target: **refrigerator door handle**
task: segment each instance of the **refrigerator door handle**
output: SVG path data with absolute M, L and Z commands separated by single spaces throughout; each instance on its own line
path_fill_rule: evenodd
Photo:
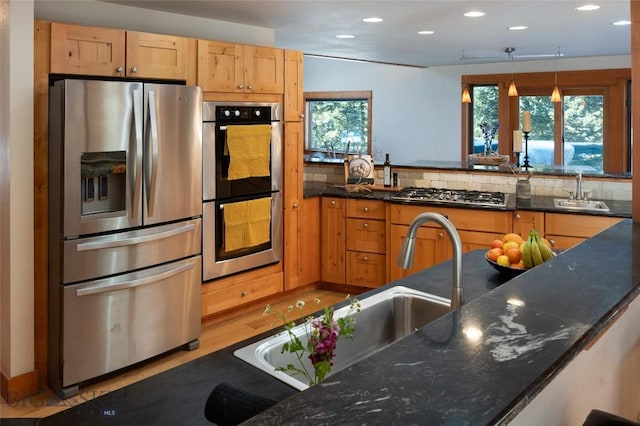
M 159 240 L 175 236 L 183 233 L 192 232 L 195 228 L 195 224 L 190 224 L 167 231 L 150 235 L 143 236 L 110 241 L 90 242 L 78 244 L 76 247 L 76 251 L 81 252 L 79 251 L 97 250 L 109 248 L 120 247 L 135 245 Z
M 171 277 L 190 269 L 194 268 L 194 263 L 190 263 L 152 276 L 118 283 L 106 284 L 99 284 L 76 290 L 77 297 L 99 294 L 109 292 L 122 290 L 141 286 L 157 282 Z
M 156 192 L 158 149 L 158 137 L 157 114 L 155 98 L 155 92 L 151 90 L 148 92 L 149 114 L 150 127 L 148 130 L 151 143 L 151 158 L 147 160 L 149 163 L 150 175 L 147 180 L 148 190 L 147 192 L 148 196 L 147 202 L 148 202 L 147 210 L 150 217 L 154 215 L 154 208 Z
M 133 155 L 134 161 L 133 197 L 132 204 L 132 218 L 138 217 L 140 204 L 142 176 L 142 141 L 143 115 L 141 109 L 143 103 L 140 90 L 133 90 L 133 101 L 134 127 L 135 137 L 133 150 L 135 154 Z

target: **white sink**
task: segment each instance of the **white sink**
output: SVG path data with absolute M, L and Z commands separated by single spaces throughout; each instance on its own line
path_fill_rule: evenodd
M 608 206 L 602 201 L 586 200 L 554 199 L 554 206 L 557 208 L 561 208 L 571 210 L 604 211 L 609 211 Z

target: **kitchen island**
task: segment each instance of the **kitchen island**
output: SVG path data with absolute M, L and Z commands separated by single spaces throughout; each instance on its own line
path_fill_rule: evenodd
M 464 281 L 468 303 L 460 309 L 450 313 L 355 365 L 337 373 L 323 383 L 291 397 L 251 419 L 246 424 L 481 424 L 506 424 L 587 346 L 621 314 L 640 292 L 640 225 L 625 220 L 557 257 L 501 285 L 483 262 L 482 253 L 477 251 L 464 255 Z M 383 288 L 399 284 L 447 297 L 450 290 L 450 262 L 445 263 L 388 285 Z M 359 324 L 357 332 L 376 324 Z M 605 262 L 615 255 L 615 268 Z M 638 340 L 636 332 L 629 339 Z

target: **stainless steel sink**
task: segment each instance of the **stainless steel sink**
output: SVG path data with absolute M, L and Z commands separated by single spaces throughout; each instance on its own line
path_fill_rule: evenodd
M 554 205 L 556 208 L 560 208 L 572 210 L 578 210 L 601 211 L 609 211 L 608 207 L 603 201 L 585 200 L 556 199 L 554 199 Z
M 356 326 L 353 339 L 339 339 L 331 372 L 327 377 L 369 356 L 399 339 L 406 336 L 450 311 L 450 300 L 401 286 L 395 286 L 387 290 L 361 300 L 361 311 L 355 314 Z M 292 376 L 274 369 L 289 364 L 299 365 L 296 357 L 289 353 L 281 353 L 282 345 L 290 339 L 286 333 L 282 332 L 234 351 L 234 355 L 299 390 L 304 390 L 309 387 L 304 376 Z M 303 324 L 294 328 L 295 333 L 305 345 L 307 341 Z M 340 317 L 348 314 L 349 306 L 336 310 L 333 317 Z M 313 371 L 310 361 L 305 357 L 307 371 Z

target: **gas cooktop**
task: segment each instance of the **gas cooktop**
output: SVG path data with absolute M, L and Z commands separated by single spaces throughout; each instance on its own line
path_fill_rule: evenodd
M 422 203 L 423 202 L 433 202 L 463 205 L 485 206 L 498 207 L 506 207 L 508 198 L 508 194 L 499 192 L 476 191 L 466 190 L 455 190 L 436 188 L 406 187 L 390 197 L 395 201 Z

